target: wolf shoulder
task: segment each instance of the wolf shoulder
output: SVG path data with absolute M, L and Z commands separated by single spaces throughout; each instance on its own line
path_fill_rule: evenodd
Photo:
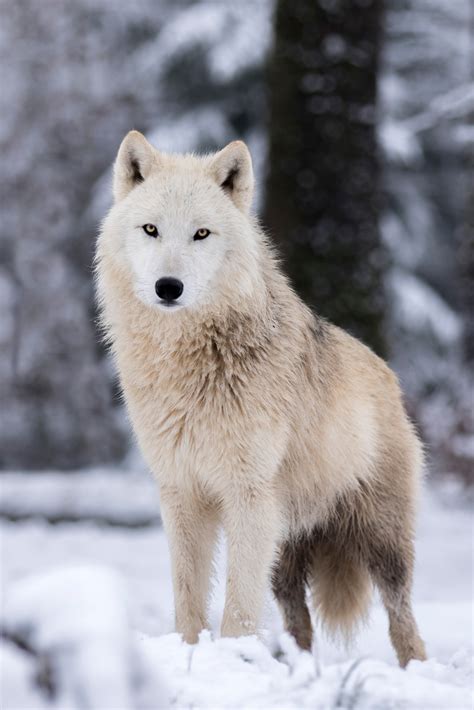
M 324 362 L 326 371 L 331 374 L 331 379 L 344 381 L 350 379 L 382 389 L 399 399 L 402 394 L 398 377 L 384 359 L 379 356 L 359 339 L 340 327 L 335 325 L 318 315 L 309 312 L 306 317 L 307 321 L 306 330 L 308 337 L 308 346 L 313 352 L 314 356 L 320 363 Z

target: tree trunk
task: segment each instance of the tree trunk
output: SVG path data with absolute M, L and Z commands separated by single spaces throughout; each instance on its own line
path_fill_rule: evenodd
M 474 191 L 471 187 L 468 191 L 468 196 L 465 221 L 461 231 L 461 242 L 459 248 L 459 261 L 461 304 L 464 321 L 463 353 L 465 361 L 470 365 L 474 363 Z
M 269 172 L 267 177 L 264 222 L 280 247 L 290 276 L 299 294 L 320 313 L 364 340 L 379 353 L 384 354 L 383 320 L 384 296 L 382 277 L 385 258 L 380 243 L 378 224 L 380 195 L 376 137 L 376 92 L 382 0 L 278 0 L 275 21 L 275 45 L 269 68 L 269 115 L 270 119 Z

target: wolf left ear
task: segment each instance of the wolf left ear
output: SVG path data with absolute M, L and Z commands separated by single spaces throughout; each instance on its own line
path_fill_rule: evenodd
M 240 141 L 233 141 L 215 155 L 211 164 L 211 170 L 214 178 L 222 189 L 227 193 L 234 203 L 242 212 L 247 213 L 250 208 L 253 196 L 254 180 L 251 157 L 248 149 L 244 142 Z
M 157 152 L 153 147 L 139 131 L 132 130 L 125 137 L 120 146 L 114 166 L 113 192 L 115 201 L 121 200 L 138 184 L 144 181 L 151 171 L 154 163 L 156 162 Z

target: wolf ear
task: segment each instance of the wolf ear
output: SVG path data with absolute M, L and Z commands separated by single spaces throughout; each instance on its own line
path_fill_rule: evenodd
M 114 166 L 113 191 L 115 201 L 121 200 L 138 184 L 144 181 L 149 174 L 156 159 L 157 152 L 153 147 L 139 131 L 132 130 L 125 137 L 120 146 Z
M 234 203 L 242 212 L 247 213 L 250 208 L 253 196 L 254 180 L 251 157 L 248 149 L 244 142 L 240 141 L 233 141 L 215 155 L 212 161 L 211 166 L 212 173 L 219 186 L 227 193 Z

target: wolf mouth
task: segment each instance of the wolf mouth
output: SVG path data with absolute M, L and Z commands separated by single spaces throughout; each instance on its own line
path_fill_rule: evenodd
M 183 306 L 183 304 L 176 302 L 169 302 L 161 300 L 157 301 L 157 305 L 162 306 L 169 309 L 179 308 Z

